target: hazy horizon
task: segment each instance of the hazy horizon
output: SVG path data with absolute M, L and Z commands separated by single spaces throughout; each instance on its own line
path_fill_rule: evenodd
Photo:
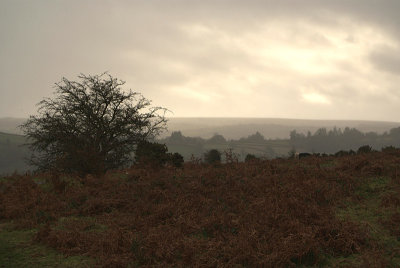
M 389 130 L 400 126 L 400 122 L 377 121 L 365 120 L 322 120 L 304 119 L 282 118 L 236 118 L 228 117 L 224 118 L 210 117 L 176 117 L 172 118 L 168 118 L 167 130 L 160 135 L 161 139 L 168 136 L 175 131 L 181 131 L 183 135 L 194 137 L 209 138 L 216 134 L 222 135 L 228 139 L 238 139 L 259 132 L 267 139 L 284 138 L 288 138 L 291 130 L 295 130 L 301 133 L 306 133 L 309 131 L 313 133 L 320 128 L 334 129 L 334 127 L 343 129 L 346 127 L 355 128 L 363 132 L 375 132 L 379 134 Z M 24 122 L 27 118 L 0 118 L 0 132 L 15 134 L 21 134 L 23 133 L 16 127 Z

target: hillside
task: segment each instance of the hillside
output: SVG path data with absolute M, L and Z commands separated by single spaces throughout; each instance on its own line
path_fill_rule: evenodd
M 400 267 L 400 177 L 399 172 L 400 150 L 393 150 L 385 153 L 379 152 L 340 157 L 310 157 L 299 160 L 289 159 L 280 159 L 210 166 L 187 162 L 183 169 L 163 168 L 155 170 L 146 167 L 134 166 L 130 169 L 111 172 L 102 177 L 87 176 L 83 178 L 57 174 L 53 175 L 19 176 L 4 178 L 0 183 L 0 249 L 4 249 L 0 255 L 0 266 L 39 266 L 43 265 L 73 267 L 81 260 L 81 266 L 122 267 L 154 266 L 161 267 L 215 266 L 224 267 L 255 267 L 259 266 L 286 267 L 294 266 L 311 267 Z
M 26 164 L 25 159 L 30 156 L 29 149 L 24 145 L 26 142 L 26 138 L 20 135 L 10 134 L 0 132 L 0 174 L 9 174 L 15 171 L 22 173 L 30 169 L 29 165 Z
M 0 118 L 0 132 L 14 134 L 22 134 L 21 130 L 17 127 L 20 125 L 24 123 L 27 119 L 25 118 L 13 118 L 8 117 L 4 118 Z

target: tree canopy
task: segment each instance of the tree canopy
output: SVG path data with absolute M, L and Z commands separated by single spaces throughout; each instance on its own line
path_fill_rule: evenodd
M 160 107 L 152 107 L 151 102 L 140 94 L 131 90 L 125 91 L 120 87 L 126 83 L 117 79 L 106 73 L 99 75 L 78 75 L 79 81 L 71 81 L 65 78 L 60 82 L 55 84 L 55 98 L 47 98 L 38 103 L 38 115 L 32 115 L 21 127 L 30 142 L 30 146 L 33 152 L 30 162 L 41 170 L 50 170 L 54 169 L 65 172 L 88 173 L 101 173 L 107 170 L 117 168 L 129 163 L 132 159 L 131 155 L 140 141 L 152 139 L 165 129 L 166 123 L 165 113 L 167 109 Z

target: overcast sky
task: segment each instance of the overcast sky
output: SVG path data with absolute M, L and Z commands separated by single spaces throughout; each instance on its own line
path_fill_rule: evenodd
M 0 0 L 0 117 L 26 117 L 36 111 L 38 102 L 45 97 L 51 97 L 54 90 L 53 85 L 64 77 L 76 81 L 78 74 L 99 74 L 105 71 L 116 77 L 126 81 L 125 88 L 140 92 L 155 105 L 165 107 L 172 111 L 171 116 L 222 117 L 265 117 L 321 119 L 349 119 L 400 121 L 400 0 L 377 0 L 251 1 L 247 0 L 213 1 L 168 0 L 152 1 L 81 1 L 39 1 Z

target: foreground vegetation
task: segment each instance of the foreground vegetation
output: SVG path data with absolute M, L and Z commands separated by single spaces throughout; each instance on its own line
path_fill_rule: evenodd
M 28 176 L 11 176 L 0 180 L 0 266 L 51 266 L 72 267 L 77 265 L 109 267 L 168 266 L 213 266 L 230 267 L 279 266 L 400 267 L 400 150 L 387 151 L 339 157 L 312 157 L 300 159 L 279 159 L 238 163 L 232 158 L 229 163 L 212 165 L 186 163 L 182 169 L 167 167 L 156 169 L 137 166 L 121 171 L 109 172 L 101 177 L 89 176 L 82 178 L 59 174 L 44 174 Z

